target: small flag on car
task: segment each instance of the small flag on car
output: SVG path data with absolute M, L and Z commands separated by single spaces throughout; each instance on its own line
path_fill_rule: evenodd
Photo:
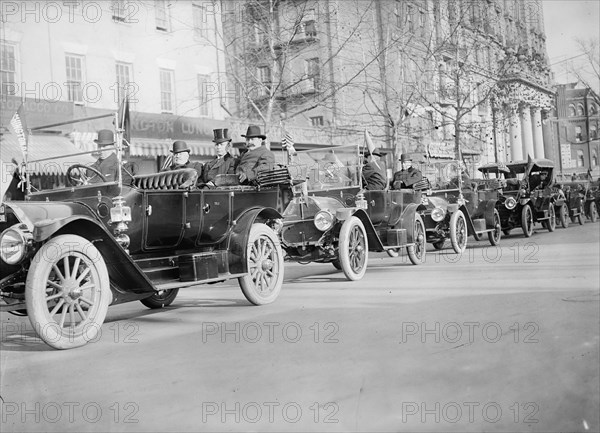
M 27 155 L 28 145 L 28 131 L 25 118 L 24 105 L 22 103 L 11 119 L 10 124 L 17 138 L 22 151 L 23 155 Z
M 282 144 L 282 148 L 287 151 L 291 156 L 295 156 L 297 153 L 294 147 L 294 142 L 290 134 L 286 132 L 285 132 L 281 142 Z

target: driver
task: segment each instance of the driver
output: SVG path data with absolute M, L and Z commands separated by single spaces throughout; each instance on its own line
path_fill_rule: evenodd
M 97 161 L 93 164 L 90 167 L 95 169 L 103 175 L 107 182 L 117 181 L 118 177 L 118 159 L 114 147 L 115 141 L 113 131 L 105 129 L 98 131 L 98 138 L 94 141 L 98 147 L 98 152 L 99 156 Z M 122 179 L 123 185 L 129 185 L 133 182 L 132 172 L 124 167 L 122 167 Z M 103 181 L 97 176 L 90 177 L 90 183 L 99 183 Z
M 547 187 L 548 185 L 548 173 L 543 171 L 538 174 L 531 175 L 530 178 L 530 186 L 531 190 L 538 189 L 543 189 Z
M 392 188 L 397 190 L 407 188 L 412 188 L 414 184 L 422 180 L 422 175 L 421 171 L 417 169 L 412 166 L 412 158 L 407 154 L 402 154 L 400 160 L 402 169 L 394 174 Z

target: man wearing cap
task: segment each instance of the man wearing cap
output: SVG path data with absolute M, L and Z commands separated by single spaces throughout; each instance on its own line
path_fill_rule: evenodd
M 400 160 L 402 169 L 394 174 L 392 188 L 397 190 L 407 188 L 412 188 L 414 184 L 422 180 L 422 173 L 417 169 L 412 166 L 412 158 L 407 154 L 402 154 Z
M 377 149 L 371 150 L 373 151 L 366 150 L 364 154 L 364 165 L 362 171 L 363 184 L 365 189 L 370 190 L 384 190 L 387 185 L 387 180 L 385 172 L 378 162 L 379 157 L 383 154 Z
M 260 171 L 272 169 L 275 162 L 274 154 L 262 144 L 267 137 L 261 133 L 259 126 L 254 125 L 250 125 L 247 130 L 246 134 L 241 136 L 246 138 L 246 145 L 247 151 L 241 158 L 239 164 L 236 169 L 236 173 L 241 184 L 250 183 L 256 180 L 257 175 Z
M 173 154 L 172 159 L 172 164 L 168 167 L 162 170 L 163 171 L 174 170 L 186 168 L 192 168 L 196 170 L 198 174 L 198 180 L 200 179 L 202 172 L 202 163 L 198 162 L 193 162 L 189 160 L 191 150 L 185 141 L 178 140 L 174 142 L 173 141 L 171 153 Z
M 98 131 L 98 138 L 94 141 L 98 147 L 98 152 L 99 156 L 97 161 L 90 166 L 100 172 L 104 177 L 107 182 L 113 182 L 118 180 L 118 172 L 119 168 L 118 159 L 114 147 L 115 141 L 113 131 L 105 129 Z M 133 166 L 128 166 L 129 170 L 124 167 L 121 168 L 122 174 L 122 181 L 124 185 L 128 185 L 132 183 Z M 97 176 L 90 179 L 90 183 L 98 183 L 103 181 Z
M 238 160 L 229 153 L 232 139 L 229 135 L 228 129 L 214 129 L 213 131 L 214 137 L 212 141 L 214 142 L 217 155 L 215 158 L 205 164 L 203 168 L 201 181 L 208 187 L 211 188 L 215 186 L 214 181 L 217 175 L 226 174 L 235 174 Z

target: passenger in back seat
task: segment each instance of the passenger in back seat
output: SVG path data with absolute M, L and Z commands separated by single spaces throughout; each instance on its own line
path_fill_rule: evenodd
M 198 174 L 198 181 L 201 177 L 203 168 L 202 163 L 198 162 L 193 162 L 189 160 L 191 150 L 185 141 L 178 140 L 173 143 L 172 148 L 173 160 L 172 164 L 168 167 L 160 171 L 175 170 L 185 168 L 192 168 L 196 170 Z

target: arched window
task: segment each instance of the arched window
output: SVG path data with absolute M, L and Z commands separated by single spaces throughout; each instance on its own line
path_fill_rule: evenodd
M 579 116 L 583 116 L 585 115 L 584 108 L 582 104 L 578 104 L 577 109 L 577 115 Z
M 595 125 L 590 125 L 590 139 L 594 139 L 598 138 L 597 133 L 597 126 Z
M 583 150 L 579 150 L 581 149 L 577 150 L 577 167 L 584 167 L 585 165 L 585 161 L 584 154 Z
M 575 129 L 575 141 L 577 142 L 581 142 L 582 140 L 582 128 L 579 126 L 578 125 Z
M 593 103 L 591 103 L 590 106 L 590 115 L 595 115 L 597 112 L 597 108 L 595 104 Z
M 592 155 L 592 157 L 591 166 L 594 167 L 598 166 L 598 158 L 597 154 L 595 150 L 593 150 Z
M 569 107 L 568 111 L 569 113 L 569 117 L 574 117 L 576 114 L 575 106 L 571 104 Z

